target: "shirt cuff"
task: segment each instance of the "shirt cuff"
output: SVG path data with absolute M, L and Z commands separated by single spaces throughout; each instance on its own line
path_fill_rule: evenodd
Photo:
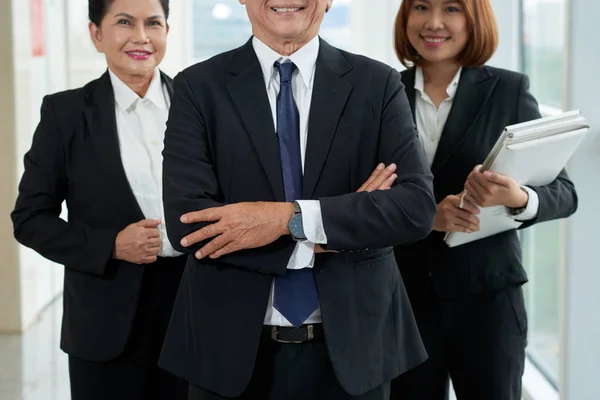
M 294 249 L 289 261 L 288 262 L 287 269 L 294 269 L 313 268 L 314 264 L 314 250 L 315 244 L 307 241 L 299 241 Z
M 327 237 L 324 229 L 320 202 L 317 200 L 296 200 L 301 209 L 304 233 L 308 241 L 314 244 L 327 244 Z
M 522 189 L 528 193 L 528 202 L 524 210 L 517 214 L 512 214 L 511 217 L 516 220 L 521 221 L 526 221 L 535 219 L 537 217 L 539 209 L 539 197 L 536 191 L 525 186 L 522 186 Z

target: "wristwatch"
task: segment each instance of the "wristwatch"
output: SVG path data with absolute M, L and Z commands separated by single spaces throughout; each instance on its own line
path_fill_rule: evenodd
M 288 224 L 288 227 L 290 231 L 292 238 L 297 241 L 303 241 L 307 239 L 306 234 L 305 236 L 303 225 L 302 212 L 300 206 L 297 202 L 293 202 L 294 208 L 294 212 Z

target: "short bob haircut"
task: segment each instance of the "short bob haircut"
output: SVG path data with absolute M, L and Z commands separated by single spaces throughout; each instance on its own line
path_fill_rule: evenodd
M 469 33 L 469 39 L 464 50 L 458 57 L 458 62 L 461 66 L 470 67 L 479 67 L 484 65 L 493 55 L 498 45 L 498 32 L 496 20 L 489 0 L 458 0 L 462 5 L 466 14 Z M 395 21 L 394 33 L 395 51 L 400 62 L 407 68 L 422 65 L 422 60 L 410 42 L 407 35 L 407 22 L 413 3 L 417 0 L 403 0 Z

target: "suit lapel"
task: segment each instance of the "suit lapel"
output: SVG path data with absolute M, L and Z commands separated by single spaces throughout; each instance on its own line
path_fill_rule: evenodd
M 413 118 L 413 122 L 417 123 L 416 122 L 416 113 L 415 104 L 416 100 L 415 85 L 415 78 L 416 72 L 415 68 L 410 68 L 410 69 L 403 71 L 401 77 L 402 82 L 405 87 L 405 92 L 408 99 L 412 114 Z
M 233 54 L 231 62 L 231 71 L 235 76 L 228 85 L 227 89 L 246 129 L 257 153 L 277 201 L 285 202 L 285 197 L 278 143 L 269 102 L 262 70 L 253 48 L 251 40 Z
M 438 150 L 435 155 L 431 169 L 435 176 L 444 166 L 457 149 L 469 132 L 470 128 L 481 112 L 489 98 L 497 82 L 497 77 L 494 77 L 485 67 L 481 68 L 467 68 L 465 67 L 461 73 L 459 84 L 448 119 L 442 132 Z
M 173 87 L 173 80 L 167 75 L 164 72 L 160 71 L 161 76 L 161 80 L 165 86 L 167 90 L 167 93 L 170 99 L 173 95 L 174 90 Z
M 353 68 L 339 51 L 322 40 L 320 40 L 319 54 L 317 59 L 308 126 L 308 135 L 304 170 L 303 191 L 303 198 L 307 199 L 312 198 L 336 132 L 337 124 L 347 101 L 353 89 L 352 85 L 341 77 Z
M 101 174 L 105 170 L 113 184 L 114 192 L 113 198 L 118 198 L 121 205 L 120 209 L 128 216 L 137 215 L 138 220 L 143 219 L 144 215 L 134 195 L 126 176 L 121 157 L 116 121 L 114 93 L 108 72 L 106 72 L 91 89 L 86 99 L 87 103 L 85 111 L 87 126 L 93 142 L 102 163 L 102 169 L 95 172 Z

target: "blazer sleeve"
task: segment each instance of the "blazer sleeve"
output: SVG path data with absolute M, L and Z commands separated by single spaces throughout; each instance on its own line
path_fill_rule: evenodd
M 525 221 L 520 227 L 521 230 L 534 224 L 568 217 L 576 211 L 578 206 L 578 197 L 573 183 L 570 179 L 565 169 L 563 169 L 555 180 L 549 184 L 544 186 L 527 186 L 538 194 L 539 200 L 539 207 L 537 216 L 532 220 Z M 541 117 L 537 101 L 529 91 L 529 80 L 527 76 L 523 74 L 519 87 L 517 110 L 517 122 L 523 122 L 539 118 Z
M 193 90 L 183 71 L 174 79 L 174 91 L 166 130 L 163 154 L 163 201 L 168 236 L 172 245 L 176 250 L 193 256 L 198 250 L 212 239 L 187 247 L 181 246 L 180 242 L 183 237 L 208 225 L 210 223 L 183 224 L 180 220 L 181 216 L 189 212 L 224 206 L 217 175 L 217 163 L 213 156 L 209 135 L 200 104 L 195 96 L 203 89 L 195 86 Z M 268 274 L 284 275 L 289 260 L 296 244 L 288 237 L 282 237 L 277 241 L 265 247 L 240 251 L 223 256 L 219 259 L 220 263 Z
M 57 126 L 51 97 L 45 97 L 41 109 L 41 120 L 34 134 L 31 148 L 24 157 L 24 171 L 19 186 L 19 191 L 15 207 L 11 215 L 14 231 L 14 235 L 18 242 L 36 251 L 44 257 L 74 270 L 95 275 L 103 275 L 112 255 L 115 241 L 118 231 L 109 229 L 96 229 L 80 222 L 74 221 L 67 222 L 60 218 L 62 204 L 68 192 L 68 181 L 66 169 L 66 154 Z
M 392 69 L 389 74 L 384 97 L 379 137 L 379 160 L 387 164 L 396 162 L 398 178 L 391 190 L 353 193 L 340 196 L 320 199 L 325 230 L 328 239 L 327 250 L 361 250 L 369 248 L 380 248 L 414 242 L 426 237 L 431 231 L 436 210 L 436 205 L 433 190 L 433 177 L 428 166 L 425 154 L 414 124 L 411 111 L 399 73 Z

